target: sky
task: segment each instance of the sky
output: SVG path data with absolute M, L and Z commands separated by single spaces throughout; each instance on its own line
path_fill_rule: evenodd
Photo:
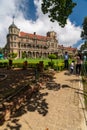
M 44 15 L 41 10 L 41 0 L 0 0 L 0 47 L 4 47 L 5 46 L 7 41 L 6 40 L 6 36 L 8 33 L 8 27 L 12 24 L 13 20 L 13 16 L 15 16 L 14 21 L 15 25 L 21 30 L 19 31 L 23 31 L 28 33 L 32 33 L 36 32 L 36 34 L 46 36 L 46 33 L 49 31 L 54 31 L 57 33 L 57 37 L 58 43 L 59 45 L 70 46 L 80 48 L 80 46 L 85 42 L 83 41 L 82 41 L 80 36 L 81 34 L 82 28 L 82 24 L 85 16 L 86 18 L 87 14 L 87 0 L 74 0 L 77 4 L 73 10 L 72 14 L 71 14 L 67 20 L 67 23 L 65 27 L 63 28 L 59 26 L 58 22 L 51 22 L 48 16 L 48 14 Z

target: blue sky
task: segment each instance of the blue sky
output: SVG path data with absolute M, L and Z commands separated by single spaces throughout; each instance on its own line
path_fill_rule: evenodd
M 74 8 L 72 13 L 69 18 L 70 18 L 71 22 L 75 22 L 76 27 L 77 26 L 81 26 L 81 28 L 84 20 L 84 16 L 85 18 L 87 15 L 87 0 L 74 0 L 77 4 L 75 8 Z M 74 46 L 75 44 L 76 47 L 80 45 L 80 44 L 84 41 L 80 40 L 78 42 L 73 45 Z
M 27 13 L 27 17 L 25 18 L 30 19 L 31 19 L 35 21 L 37 18 L 36 13 L 35 15 L 36 9 L 36 8 L 34 4 L 34 2 L 35 1 L 32 0 L 28 1 L 29 9 L 27 5 L 27 12 L 29 12 L 31 13 Z
M 70 16 L 70 19 L 73 23 L 75 20 L 75 24 L 78 26 L 79 24 L 81 27 L 85 16 L 87 16 L 87 0 L 73 0 L 77 3 L 77 7 L 76 5 L 74 9 L 73 8 L 73 12 Z
M 85 16 L 87 16 L 87 0 L 74 0 L 77 4 L 77 5 L 73 10 L 72 14 L 69 17 L 67 21 L 67 25 L 63 28 L 61 28 L 57 22 L 52 23 L 49 19 L 47 14 L 45 15 L 42 13 L 41 8 L 41 0 L 7 0 L 9 1 L 4 0 L 0 0 L 1 4 L 0 5 L 0 47 L 4 47 L 6 44 L 6 36 L 8 32 L 8 28 L 12 22 L 12 16 L 15 15 L 15 19 L 14 21 L 17 27 L 20 28 L 21 31 L 32 33 L 35 32 L 40 35 L 46 35 L 47 32 L 53 30 L 57 33 L 57 38 L 59 42 L 59 44 L 66 46 L 71 46 L 78 47 L 78 49 L 80 45 L 84 43 L 83 42 L 80 37 L 82 28 L 82 24 Z
M 82 26 L 82 23 L 85 16 L 87 16 L 87 0 L 75 0 L 73 1 L 77 3 L 77 7 L 76 5 L 75 8 L 74 8 L 72 13 L 69 17 L 70 20 L 76 24 L 76 26 Z M 35 16 L 36 8 L 34 4 L 34 0 L 30 0 L 26 3 L 29 5 L 29 9 L 27 5 L 27 11 L 32 13 L 28 14 L 30 13 L 26 13 L 26 17 L 25 15 L 26 19 L 29 19 L 36 20 L 37 18 L 36 14 Z

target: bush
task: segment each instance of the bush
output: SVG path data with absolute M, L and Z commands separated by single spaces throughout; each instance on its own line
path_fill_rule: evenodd
M 13 63 L 14 68 L 23 68 L 23 63 Z
M 52 68 L 54 67 L 54 62 L 52 61 L 50 62 L 48 62 L 48 66 Z
M 8 66 L 8 63 L 6 62 L 0 62 L 0 68 L 3 68 Z

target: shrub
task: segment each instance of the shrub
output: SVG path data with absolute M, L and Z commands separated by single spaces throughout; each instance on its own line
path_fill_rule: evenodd
M 54 62 L 52 61 L 50 62 L 48 62 L 48 66 L 52 68 L 54 67 Z

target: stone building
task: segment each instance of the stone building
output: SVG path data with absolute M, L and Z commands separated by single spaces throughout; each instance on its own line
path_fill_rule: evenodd
M 73 58 L 74 56 L 75 58 L 75 56 L 78 52 L 77 48 L 74 48 L 70 46 L 66 47 L 62 45 L 58 45 L 58 55 L 59 57 L 63 56 L 65 52 L 68 52 L 69 56 Z
M 54 54 L 58 55 L 58 40 L 56 38 L 56 33 L 53 31 L 47 32 L 46 36 L 37 35 L 35 31 L 33 34 L 32 34 L 24 32 L 21 32 L 19 28 L 14 24 L 14 22 L 9 26 L 8 30 L 7 39 L 6 49 L 7 53 L 6 51 L 7 54 L 11 53 L 15 53 L 17 54 L 17 58 L 22 58 L 23 54 L 27 55 L 26 56 L 26 58 L 44 58 L 48 57 L 49 54 Z

